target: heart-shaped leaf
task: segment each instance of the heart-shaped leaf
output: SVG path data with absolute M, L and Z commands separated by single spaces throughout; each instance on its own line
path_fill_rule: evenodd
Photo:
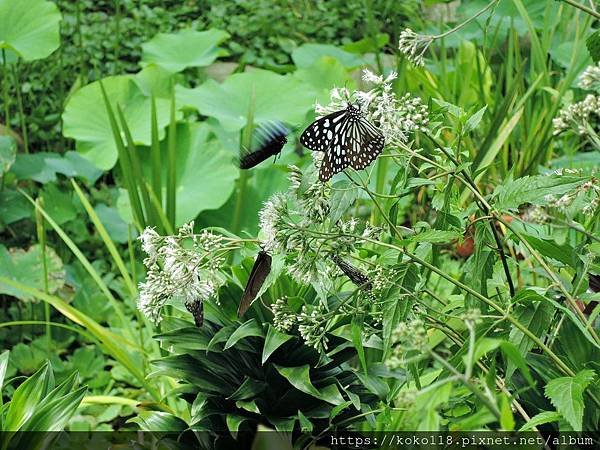
M 59 22 L 62 18 L 61 14 L 56 5 L 52 2 L 44 0 L 0 0 L 0 48 L 12 50 L 25 60 L 30 61 L 47 57 L 60 46 Z
M 191 107 L 197 109 L 201 114 L 216 118 L 224 129 L 228 131 L 237 131 L 246 125 L 251 102 L 254 102 L 253 113 L 255 123 L 270 121 L 282 121 L 293 125 L 302 123 L 307 112 L 312 109 L 315 99 L 314 90 L 291 75 L 280 75 L 266 70 L 254 70 L 250 72 L 234 74 L 221 84 L 213 80 L 208 80 L 199 87 L 192 89 L 177 86 L 177 104 Z
M 100 87 L 100 82 L 94 82 L 77 91 L 70 99 L 63 115 L 63 134 L 67 137 L 75 139 L 77 151 L 101 169 L 108 170 L 114 166 L 118 157 L 117 149 Z M 123 112 L 135 144 L 142 145 L 151 145 L 151 100 L 142 90 L 133 76 L 126 75 L 105 78 L 101 81 L 115 111 L 118 104 Z M 156 98 L 160 140 L 164 137 L 164 127 L 169 123 L 170 115 L 170 101 L 165 98 Z
M 10 136 L 0 136 L 0 179 L 2 178 L 3 174 L 9 170 L 15 160 L 16 152 L 16 141 Z
M 228 53 L 217 46 L 228 38 L 229 34 L 224 31 L 215 29 L 200 32 L 188 29 L 172 34 L 158 34 L 150 41 L 142 45 L 142 63 L 153 63 L 173 73 L 179 72 L 189 67 L 204 67 L 210 65 L 219 57 Z
M 4 246 L 0 245 L 0 276 L 17 281 L 39 290 L 44 290 L 44 276 L 41 246 L 35 245 L 26 251 L 22 249 L 7 250 Z M 65 281 L 65 273 L 61 259 L 52 248 L 46 246 L 46 251 L 48 278 L 48 288 L 50 293 L 55 292 L 63 286 Z M 4 293 L 25 300 L 29 300 L 34 297 L 7 285 L 0 284 L 0 293 Z
M 360 55 L 354 54 L 332 45 L 322 44 L 317 44 L 309 43 L 296 48 L 292 53 L 292 58 L 296 67 L 303 68 L 310 66 L 323 56 L 328 56 L 336 59 L 347 68 L 355 68 L 365 64 L 366 62 Z

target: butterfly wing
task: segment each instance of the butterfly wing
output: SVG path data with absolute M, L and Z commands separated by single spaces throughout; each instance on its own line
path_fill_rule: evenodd
M 246 149 L 245 153 L 241 156 L 239 163 L 240 169 L 248 169 L 253 167 L 264 161 L 270 157 L 279 154 L 284 146 L 287 142 L 287 135 L 289 131 L 286 126 L 280 122 L 276 122 L 258 127 L 255 136 L 257 141 L 253 150 Z
M 350 154 L 350 164 L 354 169 L 359 170 L 363 169 L 370 165 L 379 155 L 383 150 L 385 143 L 385 139 L 381 132 L 366 119 L 362 118 L 352 124 L 353 126 L 349 133 L 350 137 L 348 146 Z
M 329 180 L 334 175 L 340 172 L 350 165 L 350 155 L 347 148 L 348 138 L 345 130 L 342 130 L 341 132 L 335 135 L 323 159 L 319 173 L 319 179 L 324 182 Z M 348 122 L 345 126 L 349 126 Z
M 200 328 L 203 324 L 204 317 L 203 306 L 203 302 L 200 300 L 195 300 L 190 302 L 186 302 L 185 305 L 186 309 L 191 313 L 194 319 L 196 327 Z
M 300 137 L 300 143 L 309 149 L 315 151 L 321 151 L 326 152 L 332 143 L 335 135 L 337 135 L 339 130 L 343 124 L 346 117 L 346 110 L 341 110 L 328 115 L 316 120 L 306 128 Z
M 261 250 L 258 254 L 251 272 L 245 289 L 238 308 L 238 317 L 242 317 L 255 299 L 270 272 L 272 259 L 270 255 L 266 252 Z

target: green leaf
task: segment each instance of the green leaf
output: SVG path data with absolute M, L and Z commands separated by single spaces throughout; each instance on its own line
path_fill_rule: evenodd
M 153 63 L 173 73 L 179 72 L 190 67 L 205 67 L 211 64 L 220 56 L 227 55 L 226 51 L 217 46 L 230 36 L 227 32 L 215 29 L 200 32 L 191 29 L 187 29 L 171 34 L 158 34 L 148 42 L 142 44 L 142 64 Z
M 67 424 L 72 415 L 75 413 L 87 389 L 86 387 L 82 387 L 75 391 L 49 401 L 45 398 L 43 404 L 23 426 L 21 431 L 61 431 Z M 34 448 L 29 446 L 26 448 Z
M 530 418 L 518 431 L 528 431 L 537 426 L 540 425 L 553 422 L 556 422 L 562 419 L 562 417 L 558 412 L 552 411 L 543 411 Z
M 113 207 L 110 207 L 103 203 L 99 203 L 93 208 L 103 226 L 105 227 L 110 239 L 117 243 L 127 243 L 129 238 L 129 226 L 121 217 L 117 209 Z
M 228 131 L 237 131 L 243 128 L 246 124 L 250 103 L 254 97 L 253 119 L 255 124 L 271 121 L 281 121 L 292 124 L 302 123 L 307 112 L 313 109 L 314 95 L 311 88 L 307 90 L 305 85 L 291 75 L 280 75 L 266 70 L 254 70 L 250 72 L 234 74 L 228 77 L 226 81 L 220 84 L 213 80 L 208 80 L 200 86 L 194 89 L 188 89 L 180 86 L 176 86 L 177 104 L 193 107 L 204 115 L 216 118 L 224 129 Z M 284 103 L 280 100 L 285 98 Z
M 315 101 L 324 104 L 329 102 L 331 89 L 335 87 L 344 86 L 350 89 L 356 84 L 348 71 L 338 59 L 328 56 L 322 56 L 311 65 L 307 67 L 299 68 L 294 72 L 292 76 L 315 91 Z
M 246 377 L 244 381 L 236 391 L 226 399 L 235 401 L 242 400 L 246 400 L 252 398 L 256 396 L 265 390 L 268 386 L 266 383 Z
M 336 223 L 345 213 L 358 197 L 360 193 L 359 189 L 352 183 L 346 180 L 342 180 L 334 183 L 330 200 L 330 211 L 329 216 L 332 223 Z
M 311 433 L 313 430 L 313 425 L 311 421 L 299 410 L 298 411 L 298 416 L 300 427 L 301 432 L 304 433 Z
M 41 245 L 36 245 L 32 246 L 26 251 L 20 248 L 8 250 L 2 245 L 0 245 L 0 277 L 5 277 L 38 289 L 44 290 L 44 276 Z M 49 292 L 55 292 L 65 285 L 65 272 L 62 261 L 55 251 L 50 247 L 46 246 L 46 255 L 48 275 L 48 282 Z M 14 288 L 0 283 L 0 293 L 4 293 L 28 301 L 34 297 Z
M 60 44 L 59 23 L 62 17 L 58 8 L 53 2 L 42 0 L 0 0 L 0 48 L 12 50 L 25 60 L 30 61 L 47 57 L 58 48 Z
M 503 393 L 501 394 L 500 411 L 500 424 L 503 431 L 510 431 L 514 430 L 515 420 L 512 412 L 511 405 L 509 398 Z
M 17 147 L 15 139 L 10 136 L 4 136 L 0 135 L 0 179 L 2 178 L 3 174 L 7 172 L 13 164 L 15 162 Z
M 261 362 L 264 366 L 264 364 L 272 353 L 279 348 L 279 347 L 292 338 L 292 336 L 285 334 L 280 332 L 269 323 L 267 334 L 264 345 L 262 355 Z
M 600 30 L 597 30 L 589 36 L 586 40 L 586 44 L 588 51 L 594 62 L 600 62 Z
M 456 231 L 447 231 L 431 229 L 419 233 L 406 238 L 404 240 L 411 242 L 418 242 L 441 243 L 447 243 L 458 238 L 462 235 Z
M 413 304 L 413 300 L 409 297 L 405 296 L 406 292 L 411 292 L 416 284 L 418 275 L 418 270 L 414 264 L 405 264 L 399 268 L 396 277 L 394 281 L 392 290 L 385 295 L 386 300 L 384 304 L 383 319 L 383 362 L 388 357 L 391 346 L 391 337 L 394 330 L 400 322 L 405 319 Z M 402 295 L 402 297 L 397 296 Z
M 283 367 L 276 365 L 274 365 L 277 371 L 285 378 L 297 389 L 305 393 L 321 399 L 322 397 L 319 391 L 315 388 L 311 382 L 309 374 L 310 370 L 310 365 L 305 365 L 297 367 Z
M 521 304 L 515 308 L 515 318 L 536 336 L 541 337 L 546 330 L 546 324 L 549 323 L 552 316 L 553 310 L 550 304 L 543 299 L 540 295 L 530 290 L 523 290 L 518 292 L 514 299 L 514 303 Z M 510 330 L 509 341 L 514 344 L 520 354 L 524 357 L 534 346 L 534 342 L 521 331 L 514 327 Z M 517 366 L 511 361 L 508 362 L 506 373 L 506 378 L 509 380 Z
M 154 431 L 177 432 L 181 432 L 186 430 L 188 426 L 182 419 L 172 414 L 161 411 L 140 411 L 136 417 L 129 420 L 128 423 L 137 423 L 142 431 Z
M 10 351 L 9 350 L 5 350 L 1 355 L 0 353 L 0 406 L 2 403 L 2 389 L 8 365 Z
M 176 142 L 176 225 L 180 225 L 194 219 L 202 211 L 217 209 L 224 205 L 232 194 L 239 171 L 234 164 L 231 154 L 225 150 L 218 140 L 209 138 L 211 131 L 208 125 L 201 123 L 191 123 L 177 125 Z M 151 168 L 150 152 L 143 148 L 142 157 L 142 164 L 146 178 L 150 180 Z M 118 206 L 121 217 L 125 220 L 131 216 L 129 204 L 120 198 L 121 202 Z M 161 157 L 167 159 L 167 145 L 164 141 L 161 151 Z M 128 193 L 122 192 L 126 198 Z
M 103 174 L 103 171 L 94 166 L 91 162 L 85 159 L 75 151 L 70 151 L 62 155 L 55 153 L 40 152 L 32 154 L 17 154 L 15 162 L 11 170 L 19 179 L 24 180 L 30 179 L 41 183 L 45 183 L 58 180 L 56 176 L 59 173 L 69 178 L 78 177 L 85 178 L 89 184 L 94 184 L 97 179 Z
M 0 191 L 0 225 L 4 224 L 9 225 L 20 220 L 30 217 L 33 209 L 31 205 L 23 195 L 16 191 L 4 188 L 6 189 Z
M 505 211 L 516 210 L 521 205 L 527 203 L 540 206 L 546 205 L 552 200 L 551 196 L 560 196 L 575 189 L 583 183 L 589 180 L 587 177 L 582 177 L 561 175 L 540 175 L 536 176 L 527 176 L 514 180 L 510 180 L 497 187 L 494 192 L 495 202 L 495 206 L 498 210 Z
M 229 431 L 233 434 L 238 432 L 240 425 L 245 421 L 250 419 L 248 418 L 243 416 L 231 414 L 227 414 L 226 419 L 226 423 Z M 235 439 L 235 434 L 234 437 Z
M 77 215 L 77 211 L 76 206 L 73 200 L 71 192 L 62 192 L 57 185 L 53 183 L 49 183 L 44 186 L 40 195 L 43 199 L 43 205 L 48 214 L 54 219 L 57 224 L 61 225 L 74 219 Z
M 487 105 L 486 105 L 471 116 L 467 120 L 465 124 L 463 129 L 463 133 L 466 134 L 476 129 L 482 119 L 484 114 L 487 109 Z
M 502 341 L 500 347 L 503 353 L 510 363 L 519 368 L 527 381 L 533 386 L 535 383 L 532 377 L 530 370 L 524 357 L 513 343 L 506 341 Z
M 47 363 L 39 370 L 20 385 L 16 390 L 10 403 L 6 417 L 4 421 L 4 431 L 18 431 L 23 425 L 34 413 L 39 407 L 40 402 L 44 395 L 48 385 L 49 377 L 49 367 Z
M 263 337 L 264 333 L 262 327 L 254 319 L 250 319 L 234 331 L 229 338 L 226 343 L 224 348 L 225 350 L 235 345 L 239 340 L 252 336 Z
M 352 341 L 354 346 L 357 351 L 359 358 L 360 364 L 364 372 L 367 373 L 368 370 L 365 355 L 365 353 L 362 341 L 362 316 L 356 316 L 352 319 L 351 326 L 351 331 Z
M 554 379 L 547 383 L 545 390 L 545 395 L 573 428 L 576 432 L 582 430 L 582 424 L 584 408 L 583 392 L 586 388 L 595 378 L 595 374 L 593 370 L 586 369 L 579 372 L 573 377 L 562 377 Z
M 295 65 L 299 68 L 304 68 L 312 66 L 319 59 L 324 56 L 332 57 L 338 60 L 344 67 L 352 69 L 365 64 L 367 62 L 360 56 L 346 51 L 336 46 L 325 44 L 317 44 L 310 43 L 297 47 L 292 53 L 292 59 Z
M 63 131 L 64 136 L 75 139 L 77 151 L 99 168 L 106 170 L 111 169 L 116 163 L 118 154 L 108 115 L 100 88 L 100 80 L 83 87 L 71 96 L 66 106 L 62 117 L 64 122 Z M 151 142 L 151 102 L 150 97 L 146 96 L 136 82 L 133 76 L 124 75 L 105 78 L 101 80 L 111 102 L 113 110 L 117 111 L 117 104 L 122 109 L 135 144 L 148 146 Z M 160 140 L 164 137 L 164 129 L 170 119 L 170 100 L 163 98 L 156 98 Z
M 551 258 L 575 269 L 576 270 L 579 259 L 574 249 L 568 243 L 560 244 L 557 243 L 553 240 L 539 238 L 526 233 L 519 233 L 532 247 L 545 257 Z M 513 239 L 518 242 L 518 238 L 514 235 Z

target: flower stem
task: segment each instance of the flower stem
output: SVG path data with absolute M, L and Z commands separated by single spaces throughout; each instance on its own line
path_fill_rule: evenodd
M 433 39 L 438 39 L 443 38 L 457 31 L 484 13 L 494 5 L 500 1 L 498 0 L 494 0 L 485 7 L 474 15 L 458 25 L 451 29 L 441 34 L 433 36 Z
M 593 9 L 584 5 L 578 3 L 573 0 L 561 0 L 564 2 L 580 10 L 585 12 L 590 15 L 591 15 L 597 19 L 600 19 L 600 13 L 599 13 Z

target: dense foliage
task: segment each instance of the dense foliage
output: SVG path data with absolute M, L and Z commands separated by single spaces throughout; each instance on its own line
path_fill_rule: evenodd
M 304 448 L 334 431 L 596 430 L 600 422 L 599 258 L 600 58 L 599 12 L 576 2 L 505 0 L 461 2 L 326 1 L 97 1 L 0 0 L 0 278 L 1 318 L 0 388 L 6 405 L 0 408 L 1 430 L 114 430 L 204 431 L 210 447 L 251 446 L 246 431 L 262 427 L 288 432 L 286 446 Z M 348 169 L 324 183 L 317 178 L 324 155 L 304 149 L 296 138 L 318 115 L 345 108 L 347 98 L 360 103 L 362 114 L 385 135 L 385 151 L 365 170 Z M 257 127 L 280 120 L 293 130 L 279 158 L 247 171 L 237 168 L 239 155 L 253 145 Z M 249 311 L 238 318 L 239 302 L 259 251 L 271 255 L 270 271 Z M 203 324 L 188 312 L 204 310 Z M 20 14 L 22 24 L 11 21 L 9 12 Z

